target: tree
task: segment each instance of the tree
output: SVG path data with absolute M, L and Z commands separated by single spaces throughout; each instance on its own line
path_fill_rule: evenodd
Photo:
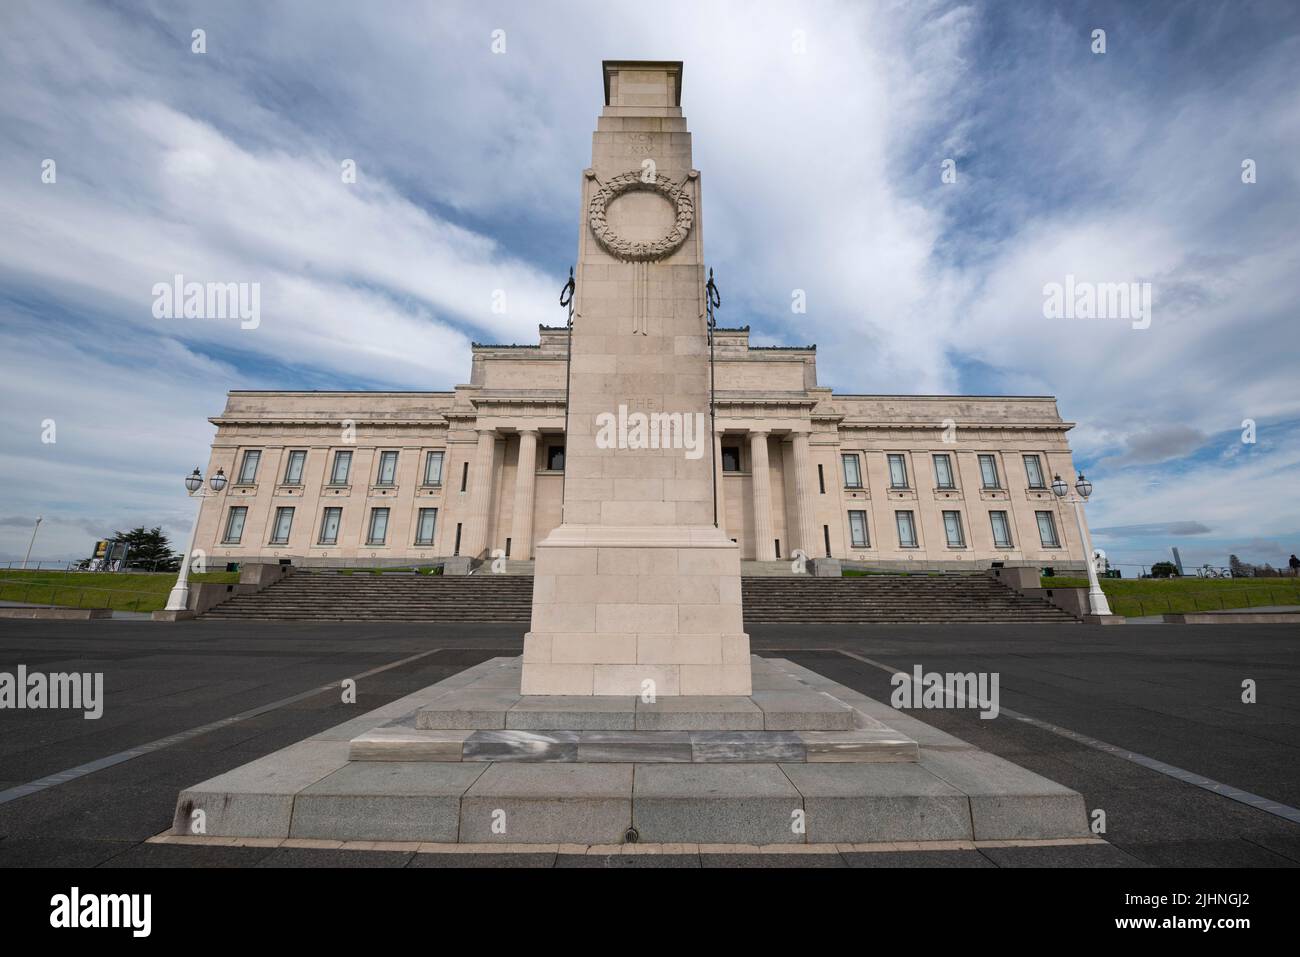
M 157 526 L 151 529 L 141 526 L 126 532 L 115 532 L 116 540 L 126 543 L 129 549 L 127 559 L 128 567 L 141 568 L 159 571 L 179 571 L 180 555 L 173 550 L 170 543 Z
M 1171 562 L 1167 561 L 1155 562 L 1151 567 L 1150 574 L 1152 578 L 1164 578 L 1177 577 L 1178 574 L 1176 566 Z
M 1241 562 L 1237 555 L 1234 554 L 1229 556 L 1229 561 L 1230 571 L 1233 578 L 1238 578 L 1253 577 L 1255 572 L 1254 566 L 1246 563 Z

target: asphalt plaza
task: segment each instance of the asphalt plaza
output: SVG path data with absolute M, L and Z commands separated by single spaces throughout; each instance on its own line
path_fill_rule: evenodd
M 1120 747 L 1288 808 L 1300 806 L 1300 685 L 1293 626 L 1253 625 L 1132 627 L 955 625 L 951 626 L 751 626 L 755 652 L 784 657 L 879 700 L 890 700 L 890 671 L 998 672 L 1003 715 L 986 721 L 973 709 L 917 710 L 909 714 L 1083 794 L 1089 811 L 1104 811 L 1106 845 L 838 849 L 796 854 L 694 847 L 663 854 L 553 848 L 515 854 L 279 846 L 226 846 L 148 843 L 170 824 L 178 791 L 388 703 L 491 657 L 520 653 L 523 628 L 513 625 L 197 621 L 173 625 L 131 621 L 67 622 L 0 621 L 0 670 L 104 672 L 104 716 L 87 722 L 78 711 L 0 711 L 0 865 L 147 866 L 1046 866 L 1293 866 L 1300 862 L 1300 824 L 1054 731 L 1050 727 Z M 356 703 L 344 703 L 338 684 L 358 677 Z M 1258 685 L 1257 703 L 1241 702 L 1242 681 Z

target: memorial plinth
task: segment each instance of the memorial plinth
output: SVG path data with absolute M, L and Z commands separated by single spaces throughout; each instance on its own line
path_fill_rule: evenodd
M 751 688 L 748 639 L 742 624 L 739 550 L 715 525 L 713 445 L 699 174 L 691 164 L 691 140 L 680 106 L 681 63 L 605 62 L 606 104 L 593 139 L 592 165 L 583 176 L 583 214 L 576 271 L 562 524 L 537 546 L 531 629 L 526 637 L 521 691 L 528 695 L 749 695 Z

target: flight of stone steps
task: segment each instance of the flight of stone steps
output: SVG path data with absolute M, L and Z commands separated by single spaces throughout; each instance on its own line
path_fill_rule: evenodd
M 930 576 L 913 574 L 834 578 L 803 576 L 742 578 L 744 618 L 747 623 L 1074 622 L 1070 615 L 1042 601 L 1026 598 L 991 579 L 979 574 Z M 479 574 L 465 576 L 340 574 L 300 569 L 260 593 L 237 596 L 210 610 L 204 617 L 231 619 L 442 621 L 455 622 L 528 622 L 531 616 L 532 576 Z
M 841 623 L 1044 622 L 1070 623 L 1077 620 L 1064 611 L 1042 600 L 1025 597 L 983 574 L 907 575 L 878 574 L 858 577 L 818 578 L 809 576 L 773 577 L 743 577 L 742 586 L 745 623 Z
M 475 622 L 528 622 L 531 616 L 532 576 L 479 574 L 454 576 L 403 574 L 342 574 L 299 569 L 257 594 L 239 595 L 209 610 L 203 618 L 302 620 L 369 620 Z

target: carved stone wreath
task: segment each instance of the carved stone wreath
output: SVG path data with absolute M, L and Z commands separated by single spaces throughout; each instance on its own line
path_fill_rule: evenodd
M 643 181 L 640 173 L 635 171 L 619 175 L 609 180 L 593 195 L 589 205 L 589 225 L 598 242 L 610 254 L 623 261 L 639 262 L 661 260 L 675 252 L 684 242 L 693 224 L 694 202 L 684 186 L 679 187 L 666 176 L 659 173 L 653 181 Z M 658 193 L 675 205 L 676 220 L 666 236 L 652 242 L 634 242 L 618 235 L 610 226 L 607 220 L 608 205 L 621 194 L 638 190 Z

